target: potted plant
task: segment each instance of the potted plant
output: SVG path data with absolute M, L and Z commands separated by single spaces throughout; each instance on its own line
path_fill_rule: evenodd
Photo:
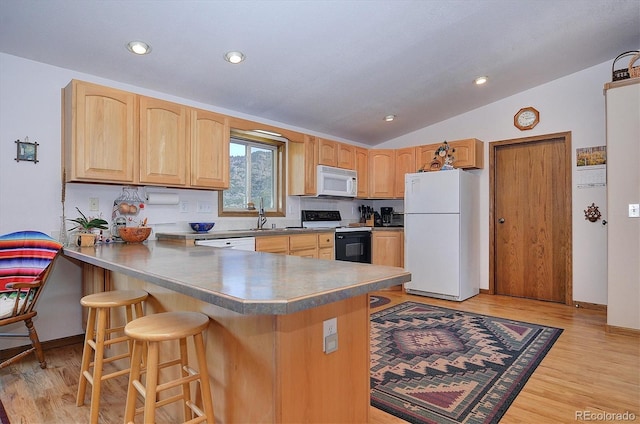
M 101 218 L 88 218 L 76 207 L 80 217 L 73 219 L 67 219 L 72 222 L 73 222 L 77 225 L 69 230 L 70 231 L 78 230 L 79 232 L 78 244 L 81 246 L 91 246 L 95 244 L 96 234 L 91 233 L 93 229 L 103 230 L 108 229 L 108 222 Z

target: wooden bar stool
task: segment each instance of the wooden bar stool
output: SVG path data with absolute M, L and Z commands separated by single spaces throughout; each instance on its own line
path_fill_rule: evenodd
M 203 335 L 209 324 L 209 316 L 196 312 L 167 312 L 147 316 L 134 320 L 126 325 L 124 333 L 133 340 L 132 364 L 128 387 L 125 414 L 125 423 L 133 423 L 136 413 L 144 412 L 144 423 L 154 423 L 156 408 L 176 402 L 182 401 L 185 422 L 196 424 L 205 421 L 214 424 L 213 408 Z M 179 358 L 159 363 L 160 342 L 179 340 Z M 178 365 L 181 367 L 180 378 L 165 382 L 159 382 L 158 370 Z M 190 383 L 199 380 L 204 411 L 191 400 Z M 193 337 L 198 366 L 198 371 L 191 368 L 188 363 L 187 338 Z M 143 349 L 147 346 L 146 374 L 144 384 L 140 380 Z M 180 387 L 178 395 L 175 390 L 163 399 L 159 395 L 162 391 Z M 136 409 L 137 392 L 141 394 L 144 400 L 144 407 Z M 192 419 L 194 413 L 196 417 Z
M 128 374 L 129 368 L 104 374 L 104 364 L 124 359 L 130 358 L 132 350 L 132 341 L 124 333 L 125 326 L 109 327 L 109 315 L 114 309 L 123 307 L 125 310 L 127 323 L 133 321 L 135 312 L 135 318 L 143 317 L 142 302 L 148 298 L 148 292 L 141 290 L 116 290 L 87 295 L 81 299 L 81 304 L 88 308 L 88 317 L 77 396 L 77 406 L 83 406 L 87 383 L 92 384 L 90 415 L 90 423 L 97 423 L 99 410 L 101 387 L 103 381 Z M 127 352 L 104 358 L 105 348 L 115 344 L 127 342 Z M 90 368 L 93 368 L 93 372 L 89 372 Z

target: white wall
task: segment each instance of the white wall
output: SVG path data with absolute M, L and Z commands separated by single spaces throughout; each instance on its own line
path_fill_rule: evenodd
M 481 245 L 486 247 L 482 250 L 481 288 L 487 289 L 489 285 L 488 265 L 489 221 L 489 207 L 488 142 L 569 131 L 572 135 L 573 191 L 572 195 L 573 217 L 573 298 L 578 301 L 600 304 L 607 304 L 606 228 L 601 221 L 594 223 L 585 220 L 583 211 L 594 202 L 598 206 L 605 220 L 607 215 L 605 187 L 582 189 L 576 188 L 575 148 L 606 145 L 605 128 L 605 105 L 602 86 L 611 79 L 610 63 L 604 63 L 529 90 L 379 145 L 380 148 L 396 148 L 468 138 L 477 138 L 485 142 L 485 169 L 478 171 L 482 180 L 480 218 L 483 224 Z M 540 113 L 540 123 L 532 130 L 520 131 L 513 124 L 513 117 L 518 110 L 526 106 L 534 106 Z M 490 81 L 486 87 L 474 87 L 470 84 L 470 89 L 491 90 L 491 84 L 497 83 Z
M 334 137 L 249 116 L 117 82 L 0 53 L 0 234 L 30 228 L 56 236 L 60 227 L 61 205 L 60 153 L 61 127 L 61 90 L 72 79 L 79 79 L 232 115 L 319 136 Z M 605 145 L 603 83 L 609 80 L 610 64 L 605 63 L 377 146 L 381 148 L 399 147 L 472 137 L 489 141 L 572 130 L 574 147 Z M 584 220 L 582 210 L 595 201 L 606 218 L 605 189 L 573 190 L 574 300 L 606 305 L 606 229 Z M 70 261 L 63 260 L 58 264 L 40 305 L 37 326 L 42 340 L 50 340 L 82 333 L 80 325 L 80 269 Z M 145 211 L 151 225 L 157 230 L 187 229 L 187 222 L 194 220 L 216 220 L 216 228 L 246 228 L 256 224 L 251 220 L 217 219 L 217 196 L 214 192 L 169 189 L 189 204 L 189 213 L 180 213 L 177 206 L 148 206 Z M 356 220 L 358 204 L 402 208 L 402 201 L 364 201 L 324 200 L 288 197 L 287 217 L 268 221 L 279 226 L 299 225 L 300 209 L 339 209 L 345 220 Z M 68 184 L 65 204 L 67 217 L 75 217 L 75 206 L 88 213 L 89 197 L 98 197 L 101 214 L 109 221 L 113 202 L 123 191 L 120 186 Z M 541 112 L 541 122 L 534 130 L 523 133 L 512 127 L 513 115 L 521 106 L 535 106 Z M 15 161 L 16 151 L 14 140 L 26 137 L 39 143 L 37 164 Z M 484 180 L 480 212 L 483 223 L 488 221 L 488 178 L 486 169 L 480 173 Z M 213 214 L 196 213 L 198 201 L 212 202 Z M 0 349 L 25 344 L 24 339 L 0 339 Z M 483 287 L 488 288 L 488 253 L 485 249 L 483 256 Z M 488 246 L 487 225 L 483 234 L 483 245 Z M 492 89 L 490 85 L 479 89 Z

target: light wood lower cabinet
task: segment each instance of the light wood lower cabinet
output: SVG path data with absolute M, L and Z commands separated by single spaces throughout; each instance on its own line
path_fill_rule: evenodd
M 289 236 L 261 236 L 256 238 L 255 243 L 255 247 L 256 251 L 263 252 L 283 254 L 289 254 Z
M 283 254 L 292 255 L 310 258 L 333 259 L 334 255 L 334 234 L 329 232 L 327 233 L 315 233 L 292 235 L 262 236 L 256 237 L 256 251 Z
M 372 264 L 400 267 L 404 267 L 404 230 L 374 230 L 372 233 Z M 397 285 L 384 290 L 390 290 L 394 291 L 403 289 L 403 285 Z

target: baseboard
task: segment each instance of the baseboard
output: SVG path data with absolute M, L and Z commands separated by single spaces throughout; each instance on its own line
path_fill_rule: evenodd
M 632 336 L 640 336 L 640 329 L 635 329 L 623 327 L 614 326 L 606 324 L 606 331 L 607 333 L 623 335 Z
M 574 306 L 577 308 L 582 308 L 586 309 L 602 311 L 606 312 L 607 310 L 607 305 L 597 304 L 585 302 L 578 301 L 574 301 Z
M 59 339 L 49 340 L 50 341 L 41 342 L 42 347 L 44 351 L 51 349 L 72 345 L 76 344 L 80 344 L 84 342 L 84 333 L 79 335 L 71 336 Z M 0 350 L 0 361 L 14 356 L 32 346 L 28 344 L 22 346 L 14 347 L 3 350 Z

